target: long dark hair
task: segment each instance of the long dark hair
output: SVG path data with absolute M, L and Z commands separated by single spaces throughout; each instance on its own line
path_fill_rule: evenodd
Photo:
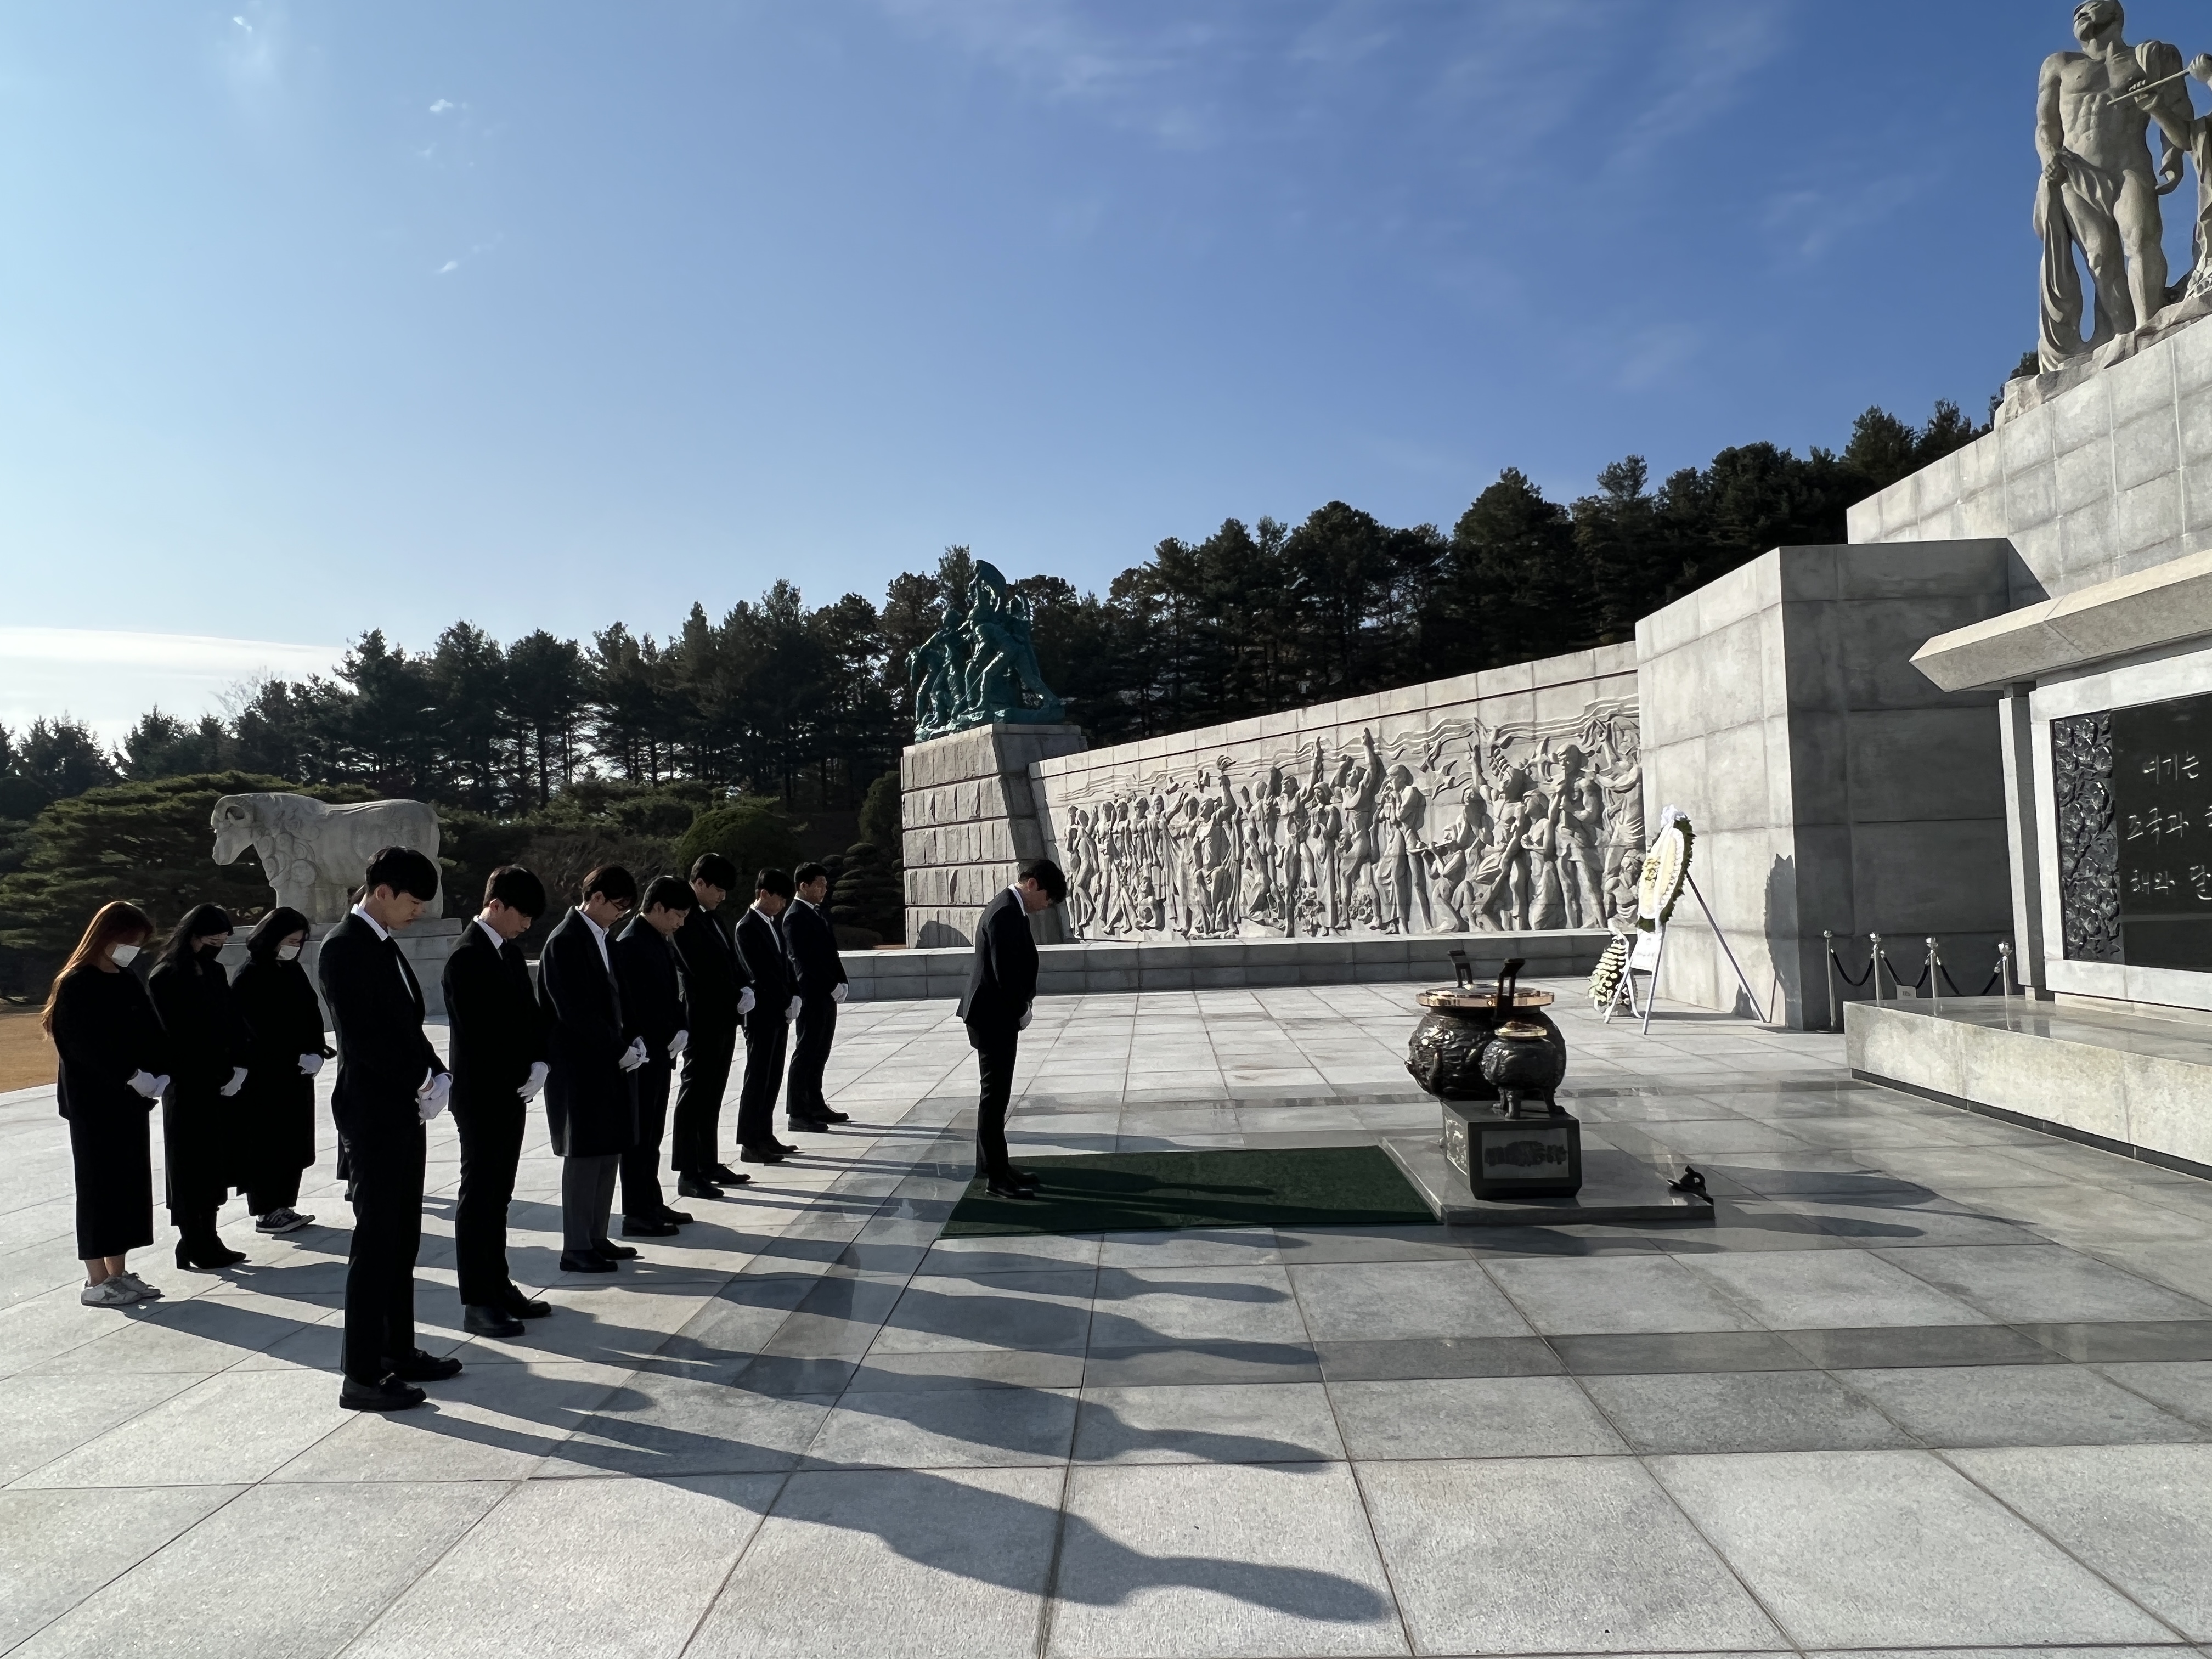
M 163 963 L 186 964 L 193 954 L 197 939 L 233 932 L 233 924 L 227 912 L 213 903 L 202 903 L 186 913 L 164 945 L 161 954 Z
M 279 906 L 268 912 L 255 926 L 246 942 L 250 957 L 258 963 L 272 960 L 278 947 L 294 933 L 307 933 L 310 929 L 309 920 L 294 908 Z
M 141 942 L 154 933 L 154 924 L 143 911 L 129 902 L 115 901 L 105 903 L 92 919 L 80 941 L 54 981 L 40 1018 L 41 1027 L 51 1036 L 61 981 L 76 970 L 95 962 L 111 945 Z

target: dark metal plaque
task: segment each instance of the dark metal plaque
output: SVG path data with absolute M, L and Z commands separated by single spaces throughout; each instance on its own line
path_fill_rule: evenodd
M 2117 836 L 2122 959 L 2131 966 L 2212 971 L 2212 694 L 2112 710 L 2113 827 Z

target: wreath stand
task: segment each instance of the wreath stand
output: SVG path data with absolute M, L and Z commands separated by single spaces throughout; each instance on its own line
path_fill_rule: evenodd
M 1640 1035 L 1647 1036 L 1656 1002 L 1658 977 L 1664 954 L 1668 923 L 1662 923 L 1638 939 L 1623 970 L 1621 988 L 1626 990 L 1632 1018 L 1635 1012 L 1632 975 L 1643 966 L 1639 959 L 1646 954 L 1646 940 L 1650 940 L 1650 981 L 1641 1014 Z M 1692 877 L 1684 872 L 1684 884 L 1694 898 L 1753 1011 L 1752 1017 L 1759 1024 L 1767 1023 L 1759 1000 Z M 1606 1016 L 1609 1021 L 1613 1007 L 1609 1006 Z

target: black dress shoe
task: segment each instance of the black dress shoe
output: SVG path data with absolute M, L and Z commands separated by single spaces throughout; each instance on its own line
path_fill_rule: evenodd
M 179 1269 L 217 1271 L 246 1260 L 245 1254 L 225 1247 L 219 1239 L 195 1248 L 179 1241 L 175 1252 L 176 1265 Z
M 731 1169 L 726 1164 L 716 1164 L 709 1173 L 711 1179 L 714 1182 L 725 1184 L 738 1184 L 747 1178 L 742 1174 Z
M 803 1150 L 796 1146 L 783 1143 L 771 1139 L 767 1145 L 773 1150 L 786 1157 L 796 1156 Z
M 1041 1186 L 1041 1178 L 1032 1173 L 1018 1168 L 1010 1168 L 1002 1174 L 1001 1179 L 1034 1190 Z
M 615 1243 L 611 1240 L 602 1239 L 592 1245 L 593 1253 L 611 1261 L 635 1260 L 641 1253 L 635 1248 Z
M 633 1218 L 625 1217 L 621 1229 L 624 1237 L 653 1237 L 672 1236 L 679 1231 L 676 1223 L 659 1218 Z
M 1002 1176 L 993 1176 L 987 1181 L 987 1192 L 993 1197 L 1022 1200 L 1034 1200 L 1037 1194 L 1035 1186 L 1023 1185 Z
M 559 1266 L 562 1271 L 571 1273 L 604 1273 L 616 1272 L 616 1263 L 613 1260 L 593 1254 L 577 1255 L 563 1253 L 560 1259 Z
M 678 1187 L 679 1195 L 689 1198 L 719 1199 L 725 1196 L 722 1188 L 710 1182 L 690 1176 L 684 1176 L 678 1179 Z M 740 1174 L 735 1180 L 743 1181 L 750 1178 Z
M 787 1132 L 806 1133 L 829 1133 L 831 1126 L 825 1121 L 809 1116 L 789 1115 L 786 1118 Z
M 393 1364 L 392 1374 L 405 1382 L 417 1382 L 441 1381 L 459 1374 L 464 1366 L 459 1358 L 434 1357 L 418 1348 L 410 1354 L 398 1358 Z
M 677 1226 L 690 1224 L 696 1219 L 691 1214 L 664 1206 L 659 1218 L 663 1221 Z
M 527 1297 L 518 1290 L 511 1289 L 505 1305 L 517 1318 L 526 1319 L 549 1316 L 553 1309 L 549 1303 Z
M 505 1307 L 493 1304 L 468 1304 L 464 1310 L 464 1328 L 469 1334 L 496 1338 L 509 1338 L 521 1334 L 525 1328 L 520 1317 Z
M 770 1146 L 743 1148 L 739 1154 L 741 1161 L 765 1164 L 776 1164 L 783 1161 L 783 1151 L 775 1148 L 773 1142 Z
M 817 1105 L 813 1115 L 817 1119 L 825 1123 L 833 1124 L 851 1121 L 850 1115 L 829 1108 L 825 1103 Z
M 343 1381 L 339 1402 L 342 1408 L 356 1411 L 392 1412 L 411 1408 L 424 1404 L 428 1396 L 422 1389 L 408 1385 L 395 1375 L 388 1375 L 374 1382 L 362 1382 L 349 1376 Z

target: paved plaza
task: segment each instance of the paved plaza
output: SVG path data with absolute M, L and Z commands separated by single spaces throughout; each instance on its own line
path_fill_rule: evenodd
M 1718 1213 L 1705 1227 L 1454 1231 L 1427 1228 L 939 1240 L 963 1180 L 973 1064 L 949 1002 L 855 1004 L 844 1010 L 831 1093 L 854 1122 L 728 1202 L 683 1201 L 699 1220 L 611 1281 L 558 1274 L 557 1174 L 538 1121 L 514 1209 L 516 1274 L 557 1304 L 514 1343 L 464 1340 L 450 1264 L 455 1139 L 435 1124 L 420 1306 L 428 1347 L 467 1363 L 423 1411 L 382 1419 L 336 1407 L 342 1227 L 268 1241 L 230 1213 L 225 1234 L 250 1260 L 224 1275 L 180 1273 L 153 1250 L 133 1262 L 169 1299 L 125 1315 L 77 1304 L 67 1141 L 48 1088 L 0 1098 L 0 1650 L 26 1656 L 1011 1656 L 1664 1653 L 2005 1649 L 2189 1651 L 2212 1638 L 2212 1185 L 1850 1080 L 1837 1039 L 1668 1008 L 1647 1038 L 1600 1023 L 1560 985 L 1574 1105 L 1595 1144 L 1711 1171 Z M 1042 1001 L 1023 1049 L 1016 1154 L 1199 1146 L 1344 1145 L 1434 1132 L 1437 1115 L 1402 1070 L 1410 991 L 1373 987 L 1091 996 Z M 327 1151 L 302 1207 L 344 1221 Z

